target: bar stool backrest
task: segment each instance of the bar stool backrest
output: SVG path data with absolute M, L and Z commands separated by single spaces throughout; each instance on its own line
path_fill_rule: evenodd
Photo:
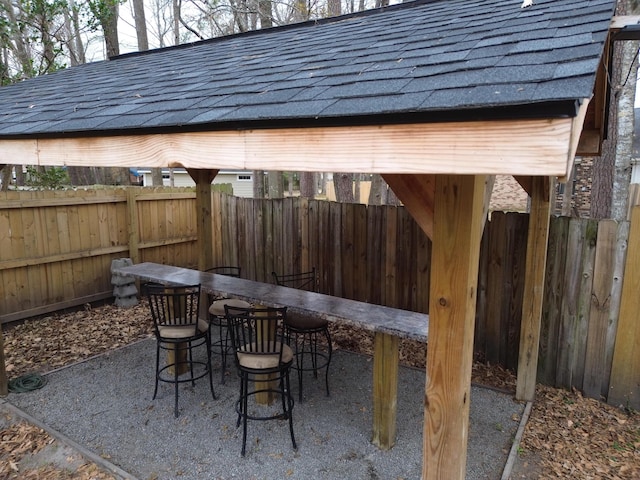
M 185 329 L 185 337 L 195 335 L 197 331 L 199 312 L 200 285 L 178 286 L 168 286 L 156 284 L 145 284 L 143 290 L 147 296 L 154 323 L 156 336 L 161 337 L 163 330 L 167 327 L 181 327 Z
M 206 270 L 206 272 L 234 277 L 239 278 L 241 277 L 241 267 L 231 266 L 218 266 Z
M 274 271 L 272 275 L 276 284 L 281 286 L 285 286 L 308 291 L 317 292 L 318 290 L 318 282 L 315 266 L 311 270 L 299 273 L 279 275 Z

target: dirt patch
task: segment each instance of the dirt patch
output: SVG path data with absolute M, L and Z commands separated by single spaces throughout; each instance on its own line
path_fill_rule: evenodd
M 565 478 L 630 480 L 640 478 L 640 415 L 636 412 L 610 406 L 596 400 L 584 398 L 578 393 L 538 385 L 536 399 L 526 426 L 511 479 Z M 152 325 L 146 304 L 142 302 L 139 306 L 123 309 L 110 305 L 95 307 L 87 306 L 81 310 L 33 319 L 5 329 L 4 335 L 7 371 L 10 379 L 32 373 L 43 373 L 128 344 L 151 335 Z M 17 419 L 0 419 L 0 440 L 4 448 L 0 448 L 0 478 L 77 479 L 112 479 L 111 475 L 67 450 L 44 431 Z M 516 381 L 513 373 L 497 366 L 474 361 L 472 382 L 514 394 Z M 334 325 L 331 329 L 335 348 L 369 354 L 373 351 L 373 334 L 363 330 Z M 403 340 L 400 345 L 400 357 L 403 364 L 419 368 L 425 368 L 427 347 L 419 342 Z M 56 455 L 38 455 L 46 448 L 59 449 Z

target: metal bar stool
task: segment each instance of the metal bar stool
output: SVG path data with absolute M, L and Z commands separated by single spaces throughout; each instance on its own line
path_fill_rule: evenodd
M 227 323 L 230 331 L 236 364 L 241 381 L 239 397 L 236 403 L 237 427 L 243 424 L 242 457 L 246 451 L 247 427 L 248 420 L 261 420 L 288 419 L 290 435 L 294 450 L 297 449 L 293 427 L 293 417 L 292 413 L 294 402 L 290 392 L 290 382 L 289 373 L 293 363 L 293 351 L 284 341 L 284 324 L 287 308 L 256 307 L 252 308 L 236 308 L 225 305 Z M 265 405 L 264 398 L 271 400 L 272 396 L 281 398 L 281 409 Z
M 318 375 L 318 370 L 325 369 L 325 379 L 326 395 L 329 396 L 329 385 L 328 376 L 332 353 L 332 343 L 327 320 L 289 313 L 285 321 L 287 337 L 290 343 L 295 346 L 296 364 L 292 367 L 298 371 L 299 395 L 299 400 L 302 401 L 303 395 L 303 372 L 311 370 L 316 379 Z M 276 284 L 311 291 L 317 291 L 317 277 L 315 266 L 311 271 L 294 274 L 279 275 L 273 271 L 272 275 Z M 305 364 L 305 357 L 309 363 Z
M 172 287 L 156 284 L 144 284 L 142 290 L 148 298 L 151 313 L 154 323 L 154 331 L 157 343 L 155 385 L 153 399 L 156 398 L 159 382 L 172 383 L 174 387 L 175 400 L 174 411 L 175 418 L 179 415 L 178 404 L 179 384 L 189 382 L 195 387 L 195 380 L 208 376 L 212 397 L 216 399 L 213 385 L 211 367 L 211 348 L 208 322 L 199 319 L 199 311 L 200 285 Z M 206 361 L 193 359 L 193 350 L 199 346 L 206 346 Z M 167 362 L 164 367 L 160 367 L 160 350 L 167 351 Z
M 225 384 L 225 376 L 227 368 L 227 356 L 232 347 L 231 345 L 225 312 L 225 305 L 242 308 L 247 308 L 252 307 L 250 303 L 238 299 L 218 298 L 212 295 L 208 295 L 209 307 L 208 311 L 209 315 L 209 320 L 210 332 L 212 336 L 212 352 L 221 356 L 221 383 Z M 230 276 L 240 278 L 242 268 L 233 266 L 221 266 L 206 270 L 206 272 Z M 217 330 L 218 336 L 214 341 L 213 333 Z

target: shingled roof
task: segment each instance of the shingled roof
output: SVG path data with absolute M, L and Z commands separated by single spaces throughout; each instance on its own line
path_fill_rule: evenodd
M 147 132 L 326 125 L 397 123 L 469 119 L 576 116 L 579 101 L 592 96 L 596 74 L 615 4 L 613 0 L 536 0 L 531 7 L 521 9 L 521 0 L 419 0 L 376 10 L 208 40 L 202 42 L 121 56 L 105 61 L 86 64 L 0 88 L 0 138 L 97 135 L 136 131 Z

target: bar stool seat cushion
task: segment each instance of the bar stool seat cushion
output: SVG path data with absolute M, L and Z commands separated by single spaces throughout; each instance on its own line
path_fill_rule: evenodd
M 237 358 L 240 365 L 245 368 L 259 370 L 277 368 L 280 356 L 277 354 L 262 354 L 253 352 L 251 351 L 256 349 L 254 342 L 249 346 L 246 345 L 237 352 Z M 292 362 L 293 358 L 293 350 L 285 343 L 282 347 L 282 363 L 285 364 Z M 278 351 L 280 348 L 279 342 L 274 349 L 270 344 L 269 351 Z M 242 353 L 242 351 L 252 352 L 251 353 Z
M 198 333 L 194 331 L 194 325 L 159 325 L 158 328 L 160 335 L 164 338 L 176 339 L 193 337 Z M 199 318 L 197 324 L 198 332 L 205 332 L 209 329 L 209 324 L 207 320 Z
M 304 315 L 299 315 L 292 313 L 287 316 L 286 321 L 286 325 L 292 328 L 299 330 L 309 330 L 322 329 L 327 327 L 328 323 L 326 319 Z
M 251 304 L 245 301 L 239 299 L 231 298 L 221 299 L 213 301 L 209 309 L 209 313 L 212 315 L 221 317 L 225 316 L 225 312 L 224 305 L 229 305 L 230 307 L 243 308 L 250 308 Z

